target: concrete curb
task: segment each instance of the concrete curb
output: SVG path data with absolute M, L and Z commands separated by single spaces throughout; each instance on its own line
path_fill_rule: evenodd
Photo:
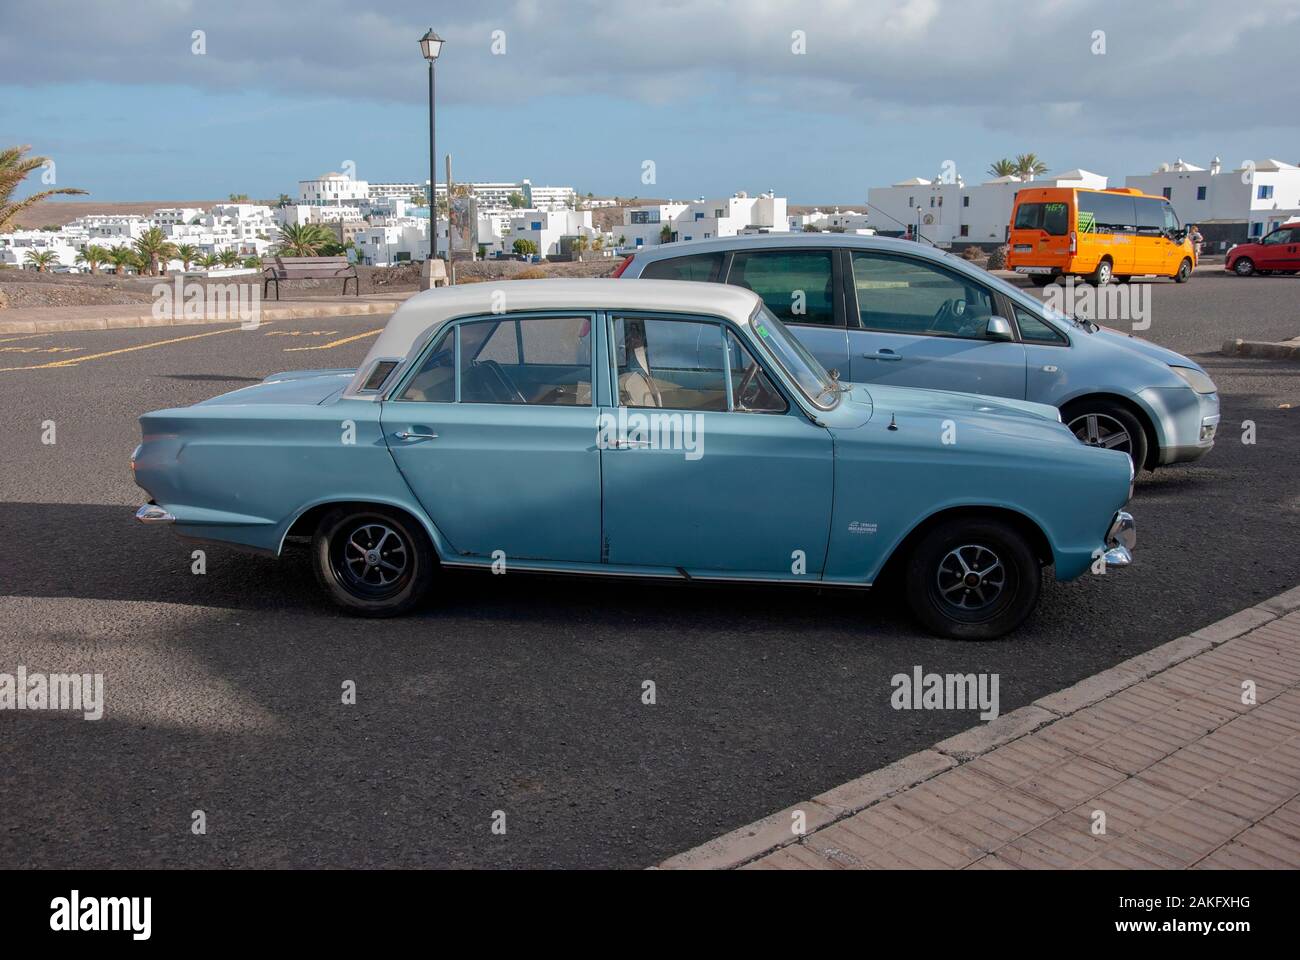
M 892 796 L 1105 699 L 1137 683 L 1300 608 L 1300 585 L 1283 593 L 1153 649 L 984 724 L 976 726 L 861 777 L 663 861 L 657 869 L 732 869 L 800 840 L 819 829 L 856 814 Z M 803 812 L 807 824 L 802 835 L 793 831 L 797 811 Z
M 38 334 L 81 331 L 211 324 L 217 322 L 206 318 L 155 318 L 150 308 L 134 312 L 121 310 L 121 305 L 113 305 L 96 311 L 92 307 L 11 309 L 0 313 L 0 334 Z M 271 302 L 261 307 L 261 321 L 300 319 L 362 315 L 384 316 L 392 314 L 411 294 L 382 299 L 363 299 L 347 302 L 333 300 L 323 303 L 312 303 L 308 301 Z M 79 317 L 57 316 L 69 312 L 91 314 Z M 22 314 L 16 319 L 5 319 L 6 315 Z
M 1300 361 L 1300 340 L 1287 342 L 1270 342 L 1248 341 L 1240 339 L 1224 340 L 1220 352 L 1226 356 L 1247 356 L 1268 359 Z

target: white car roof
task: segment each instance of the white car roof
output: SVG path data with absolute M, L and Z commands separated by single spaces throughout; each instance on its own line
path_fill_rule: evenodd
M 398 308 L 360 366 L 358 372 L 367 370 L 376 358 L 405 358 L 431 327 L 463 316 L 534 310 L 639 310 L 710 314 L 744 325 L 760 302 L 756 294 L 744 288 L 713 283 L 681 281 L 599 278 L 595 279 L 556 279 L 493 281 L 431 289 L 415 295 Z

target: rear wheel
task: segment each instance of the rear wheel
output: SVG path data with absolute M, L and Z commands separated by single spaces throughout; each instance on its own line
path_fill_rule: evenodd
M 1147 436 L 1140 421 L 1132 412 L 1122 405 L 1102 398 L 1092 399 L 1086 398 L 1071 405 L 1062 412 L 1062 419 L 1080 441 L 1088 445 L 1117 450 L 1128 454 L 1133 462 L 1135 470 L 1144 468 L 1148 451 Z
M 1101 286 L 1109 284 L 1113 278 L 1113 264 L 1109 259 L 1103 258 L 1092 273 L 1086 275 L 1084 279 L 1090 284 L 1096 286 Z
M 1055 276 L 1048 274 L 1030 274 L 1029 277 L 1032 284 L 1037 287 L 1044 287 L 1055 281 Z
M 376 617 L 395 616 L 407 612 L 419 603 L 432 581 L 435 558 L 427 536 L 410 518 L 398 512 L 379 507 L 340 507 L 323 517 L 314 536 L 312 546 L 313 562 L 318 581 L 340 607 L 356 615 Z
M 1241 257 L 1234 263 L 1233 270 L 1236 275 L 1244 277 L 1249 276 L 1255 271 L 1255 266 L 1252 260 L 1248 257 Z
M 1193 267 L 1190 259 L 1185 258 L 1181 263 L 1174 277 L 1175 282 L 1180 283 L 1184 283 L 1188 281 L 1192 274 Z
M 992 640 L 1014 630 L 1030 615 L 1038 600 L 1041 584 L 1041 567 L 1023 536 L 1011 526 L 1000 521 L 963 518 L 943 523 L 925 535 L 913 549 L 908 561 L 906 593 L 914 616 L 932 633 L 953 639 L 970 640 Z

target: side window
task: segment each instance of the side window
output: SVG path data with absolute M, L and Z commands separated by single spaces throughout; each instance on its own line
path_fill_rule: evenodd
M 1181 228 L 1178 218 L 1171 205 L 1162 203 L 1164 223 L 1164 227 L 1166 231 L 1173 232 L 1180 230 Z
M 834 325 L 832 251 L 828 250 L 776 251 L 743 252 L 734 254 L 727 282 L 753 291 L 761 298 L 770 311 L 787 324 Z
M 983 338 L 988 319 L 994 314 L 992 297 L 987 290 L 973 282 L 921 261 L 866 252 L 854 252 L 851 260 L 862 327 L 872 330 L 903 333 L 976 338 Z
M 618 317 L 614 323 L 613 357 L 620 404 L 627 407 L 711 411 L 724 411 L 728 409 L 721 325 L 712 322 L 628 317 Z
M 1036 315 L 1018 305 L 1014 305 L 1015 317 L 1022 339 L 1028 342 L 1066 345 L 1068 341 L 1062 334 Z
M 788 408 L 785 398 L 775 386 L 752 354 L 736 336 L 734 331 L 729 330 L 724 334 L 731 375 L 732 393 L 732 409 L 737 412 L 766 413 L 785 413 Z
M 657 260 L 649 262 L 639 276 L 643 279 L 657 279 L 714 282 L 719 281 L 724 254 L 720 252 Z
M 1158 199 L 1138 198 L 1135 200 L 1137 217 L 1137 231 L 1140 235 L 1149 236 L 1159 236 L 1165 228 L 1163 208 L 1168 206 Z
M 419 369 L 396 399 L 404 401 L 425 402 L 453 402 L 455 398 L 455 329 L 449 329 L 442 334 L 424 359 Z
M 1291 243 L 1292 231 L 1287 229 L 1281 229 L 1275 231 L 1264 238 L 1262 243 L 1268 245 Z
M 590 318 L 583 316 L 571 317 L 540 317 L 476 321 L 462 325 L 459 370 L 461 403 L 502 403 L 536 405 L 591 405 Z

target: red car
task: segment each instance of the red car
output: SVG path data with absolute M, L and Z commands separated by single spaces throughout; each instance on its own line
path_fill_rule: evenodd
M 1224 268 L 1241 276 L 1248 276 L 1254 273 L 1266 274 L 1275 273 L 1295 274 L 1300 271 L 1300 221 L 1294 221 L 1278 228 L 1258 240 L 1236 245 L 1228 252 Z

